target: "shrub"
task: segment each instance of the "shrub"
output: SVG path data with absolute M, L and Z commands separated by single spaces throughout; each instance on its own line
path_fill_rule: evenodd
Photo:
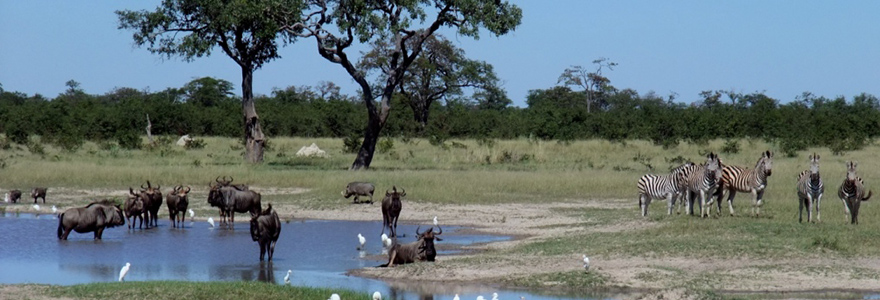
M 384 138 L 379 140 L 377 147 L 378 152 L 382 154 L 388 153 L 393 150 L 394 146 L 394 143 L 392 139 L 388 138 Z
M 730 139 L 726 140 L 721 150 L 721 152 L 729 154 L 735 154 L 739 152 L 740 148 L 739 141 L 735 139 Z
M 354 134 L 343 139 L 343 153 L 357 153 L 359 150 L 362 143 L 360 138 Z
M 197 138 L 195 139 L 187 140 L 185 144 L 185 149 L 201 149 L 205 148 L 206 144 L 206 142 L 202 139 Z

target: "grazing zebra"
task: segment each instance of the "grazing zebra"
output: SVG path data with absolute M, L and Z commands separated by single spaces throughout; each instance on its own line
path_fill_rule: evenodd
M 864 184 L 861 178 L 857 176 L 856 171 L 857 164 L 851 161 L 846 163 L 847 169 L 846 177 L 840 187 L 838 193 L 838 195 L 843 201 L 847 216 L 850 216 L 851 224 L 858 224 L 858 218 L 859 208 L 862 201 L 867 201 L 872 195 L 872 191 L 868 191 L 867 195 L 865 195 L 865 191 Z
M 639 205 L 641 209 L 641 213 L 643 217 L 647 215 L 649 205 L 652 199 L 658 199 L 665 198 L 668 203 L 668 215 L 671 215 L 676 199 L 680 197 L 684 189 L 685 178 L 683 170 L 694 165 L 693 163 L 689 162 L 672 170 L 670 174 L 662 175 L 647 174 L 642 176 L 638 182 L 639 200 Z
M 798 178 L 797 191 L 799 199 L 799 223 L 802 222 L 802 218 L 803 208 L 806 206 L 808 218 L 808 222 L 812 222 L 812 207 L 815 203 L 816 211 L 816 223 L 820 222 L 820 210 L 821 198 L 824 192 L 824 186 L 819 171 L 819 162 L 820 156 L 814 153 L 813 155 L 809 156 L 811 162 L 810 169 L 801 172 Z
M 687 198 L 687 212 L 693 216 L 693 207 L 694 197 L 699 196 L 700 201 L 701 217 L 706 217 L 709 215 L 711 202 L 707 202 L 716 189 L 721 178 L 721 173 L 722 165 L 720 160 L 717 155 L 710 152 L 707 156 L 707 162 L 697 166 L 690 167 L 685 170 L 686 176 Z
M 772 173 L 772 153 L 768 150 L 763 153 L 753 169 L 749 169 L 732 165 L 723 167 L 721 181 L 716 192 L 719 209 L 720 211 L 721 202 L 725 189 L 728 193 L 728 204 L 731 217 L 735 214 L 732 202 L 737 192 L 748 192 L 752 193 L 754 201 L 752 210 L 757 217 L 760 212 L 760 208 L 763 203 L 763 196 L 767 183 L 767 179 Z

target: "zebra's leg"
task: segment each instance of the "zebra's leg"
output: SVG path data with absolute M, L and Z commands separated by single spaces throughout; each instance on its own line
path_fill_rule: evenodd
M 815 204 L 814 199 L 813 199 L 811 194 L 809 194 L 805 197 L 808 197 L 804 200 L 807 202 L 807 207 L 808 223 L 812 223 L 812 211 L 813 207 Z
M 689 190 L 684 192 L 686 193 L 684 194 L 685 198 L 685 203 L 683 203 L 685 206 L 685 212 L 686 214 L 693 215 L 693 200 L 691 192 Z
M 755 210 L 756 209 L 755 215 L 757 218 L 760 214 L 760 210 L 763 204 L 763 197 L 764 191 L 763 189 L 759 191 L 757 190 L 753 190 L 752 192 L 754 199 Z
M 736 194 L 736 190 L 735 189 L 732 189 L 728 190 L 728 198 L 727 200 L 729 208 L 730 216 L 734 216 L 735 215 L 735 211 L 733 207 L 732 202 Z
M 819 194 L 817 198 L 816 199 L 816 223 L 820 223 L 820 215 L 821 217 L 820 209 L 822 194 Z
M 671 215 L 674 207 L 675 206 L 676 198 L 677 193 L 673 192 L 671 193 L 670 193 L 667 199 L 667 203 L 668 209 L 667 215 Z
M 639 197 L 639 203 L 641 211 L 641 213 L 643 217 L 647 215 L 647 211 L 649 203 L 650 203 L 651 197 L 645 194 L 641 194 Z
M 711 197 L 707 197 L 706 192 L 702 190 L 701 189 L 699 193 L 700 199 L 701 207 L 700 209 L 701 213 L 700 217 L 708 217 L 710 212 L 711 212 L 711 203 L 708 202 L 711 200 Z
M 841 198 L 842 201 L 845 209 L 845 219 L 849 224 L 849 220 L 851 216 L 851 212 L 845 198 Z
M 804 200 L 806 200 L 799 197 L 798 201 L 799 203 L 799 210 L 798 219 L 799 223 L 802 223 L 802 219 L 803 211 L 805 205 Z M 808 214 L 809 212 L 809 207 L 808 209 Z

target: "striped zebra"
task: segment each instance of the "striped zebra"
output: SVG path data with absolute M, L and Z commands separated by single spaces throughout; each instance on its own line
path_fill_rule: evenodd
M 763 195 L 766 188 L 768 178 L 772 173 L 772 153 L 768 150 L 763 153 L 753 169 L 750 169 L 732 165 L 723 167 L 721 181 L 716 192 L 719 209 L 720 211 L 721 201 L 725 191 L 729 192 L 727 200 L 731 217 L 735 214 L 732 202 L 737 192 L 750 192 L 753 196 L 753 201 L 752 212 L 758 217 L 763 201 Z
M 846 177 L 840 187 L 838 193 L 838 195 L 843 202 L 847 216 L 850 216 L 851 224 L 858 224 L 858 218 L 859 208 L 862 201 L 867 201 L 872 195 L 872 191 L 868 191 L 867 195 L 865 195 L 865 191 L 864 184 L 861 178 L 857 176 L 856 171 L 857 164 L 851 161 L 846 163 L 847 169 Z
M 811 162 L 810 169 L 802 171 L 798 177 L 797 192 L 799 199 L 799 223 L 802 222 L 802 216 L 804 207 L 806 206 L 808 222 L 812 222 L 812 207 L 815 203 L 816 217 L 816 223 L 820 222 L 820 210 L 821 198 L 824 192 L 824 186 L 819 171 L 819 162 L 820 156 L 814 153 L 813 155 L 809 156 Z
M 707 162 L 703 164 L 685 169 L 686 177 L 687 209 L 687 213 L 693 215 L 693 206 L 696 196 L 699 196 L 701 213 L 700 214 L 701 217 L 707 217 L 710 211 L 711 197 L 717 187 L 721 177 L 721 173 L 722 165 L 720 160 L 717 155 L 710 152 L 707 156 Z
M 684 185 L 685 179 L 683 171 L 687 168 L 695 164 L 688 162 L 672 170 L 670 174 L 662 175 L 647 174 L 642 176 L 638 181 L 639 201 L 639 205 L 641 209 L 641 213 L 643 217 L 647 215 L 649 205 L 653 199 L 657 199 L 666 198 L 668 205 L 668 215 L 671 215 L 676 201 L 680 196 L 684 190 Z

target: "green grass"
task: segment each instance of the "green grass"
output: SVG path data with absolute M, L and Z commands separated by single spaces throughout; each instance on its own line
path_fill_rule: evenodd
M 342 299 L 368 299 L 368 295 L 364 293 L 357 293 L 345 290 L 336 290 L 288 286 L 249 281 L 233 282 L 190 282 L 168 281 L 154 281 L 152 282 L 96 283 L 68 286 L 51 286 L 41 291 L 44 295 L 56 298 L 124 300 L 135 299 L 207 299 L 218 300 L 227 299 L 231 300 L 246 299 L 327 299 L 333 293 L 339 294 Z

